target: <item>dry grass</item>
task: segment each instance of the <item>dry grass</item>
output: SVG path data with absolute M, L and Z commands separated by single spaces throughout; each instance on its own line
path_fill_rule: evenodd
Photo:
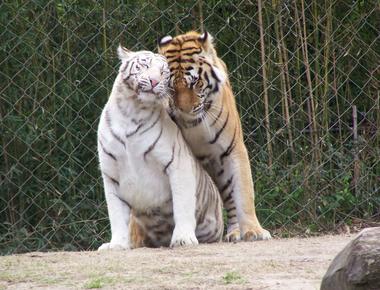
M 352 236 L 326 236 L 304 239 L 283 239 L 252 243 L 222 244 L 203 245 L 196 247 L 173 249 L 149 249 L 145 248 L 121 252 L 68 252 L 32 253 L 0 257 L 0 289 L 153 289 L 277 289 L 319 289 L 320 281 L 331 260 L 336 254 L 350 240 Z

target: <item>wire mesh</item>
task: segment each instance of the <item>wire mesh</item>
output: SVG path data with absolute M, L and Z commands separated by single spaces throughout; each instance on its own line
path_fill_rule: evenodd
M 118 64 L 115 51 L 119 42 L 134 50 L 146 49 L 155 50 L 157 36 L 204 29 L 213 35 L 219 56 L 226 62 L 240 112 L 255 183 L 257 212 L 262 225 L 278 236 L 313 234 L 378 224 L 380 220 L 380 97 L 379 89 L 380 9 L 378 1 L 277 1 L 90 1 L 1 1 L 0 6 L 0 73 L 1 153 L 0 176 L 0 254 L 39 250 L 79 250 L 94 249 L 109 238 L 110 233 L 96 151 L 96 131 L 100 113 L 112 86 Z

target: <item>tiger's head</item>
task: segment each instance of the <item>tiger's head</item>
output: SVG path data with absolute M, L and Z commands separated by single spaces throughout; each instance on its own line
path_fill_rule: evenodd
M 173 92 L 174 109 L 177 109 L 187 114 L 195 116 L 201 114 L 211 105 L 212 101 L 220 91 L 222 86 L 227 79 L 227 75 L 225 65 L 222 60 L 218 58 L 217 54 L 212 42 L 212 36 L 206 32 L 202 34 L 192 31 L 175 37 L 167 36 L 163 37 L 158 40 L 158 47 L 159 53 L 165 56 L 168 62 L 170 70 L 170 80 L 169 85 Z
M 169 68 L 166 59 L 162 55 L 147 51 L 143 51 L 133 52 L 119 45 L 117 52 L 122 63 L 120 67 L 119 71 L 123 84 L 127 86 L 127 88 L 135 92 L 138 98 L 143 101 L 157 102 L 159 98 L 162 98 L 168 95 L 168 84 L 170 76 Z

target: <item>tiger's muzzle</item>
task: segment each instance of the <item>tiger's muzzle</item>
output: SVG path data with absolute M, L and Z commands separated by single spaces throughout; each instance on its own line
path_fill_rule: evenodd
M 180 87 L 182 88 L 177 88 L 176 87 L 175 92 L 173 97 L 175 106 L 181 110 L 187 113 L 188 113 L 192 112 L 193 108 L 198 106 L 200 103 L 200 99 L 196 93 L 192 90 L 186 87 Z

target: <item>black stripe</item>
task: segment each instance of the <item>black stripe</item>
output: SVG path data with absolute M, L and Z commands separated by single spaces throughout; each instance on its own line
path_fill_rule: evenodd
M 223 203 L 226 204 L 232 201 L 233 201 L 233 197 L 232 196 L 233 192 L 233 188 L 226 196 L 223 196 Z
M 197 236 L 198 241 L 202 242 L 206 242 L 211 235 L 213 233 L 210 230 L 205 233 L 201 235 L 197 235 L 196 238 Z
M 191 59 L 183 59 L 180 57 L 172 60 L 168 60 L 168 63 L 169 65 L 175 63 L 195 63 L 195 60 Z
M 123 70 L 121 71 L 124 72 L 125 72 L 130 64 L 132 64 L 133 60 L 130 60 L 125 62 L 125 66 Z M 129 78 L 129 75 L 128 76 Z
M 217 174 L 218 178 L 219 177 L 224 173 L 224 169 L 221 169 Z
M 181 57 L 178 57 L 174 59 L 168 59 L 168 64 L 170 65 L 174 63 L 180 63 L 181 61 Z
M 165 51 L 165 56 L 168 57 L 167 54 L 170 53 L 177 53 L 181 51 L 177 49 L 170 49 Z
M 126 138 L 128 138 L 132 136 L 138 132 L 138 130 L 146 123 L 140 123 L 135 130 L 136 131 L 131 132 L 126 134 Z
M 220 82 L 220 80 L 217 76 L 214 70 L 210 64 L 211 71 L 211 75 L 212 75 L 214 79 L 216 79 L 217 82 Z
M 144 153 L 144 160 L 145 160 L 148 153 L 152 151 L 160 138 L 162 134 L 163 129 L 162 126 L 159 134 L 157 138 L 149 147 Z
M 221 193 L 222 193 L 231 185 L 233 178 L 233 176 L 231 176 L 227 181 L 223 187 L 221 189 Z
M 168 173 L 166 172 L 168 168 L 171 164 L 173 162 L 174 158 L 175 144 L 174 144 L 172 148 L 172 155 L 170 160 L 166 165 L 164 168 L 164 170 L 163 170 L 166 175 Z
M 119 199 L 123 202 L 131 209 L 132 209 L 131 205 L 125 200 L 116 195 Z
M 186 121 L 185 127 L 188 128 L 194 127 L 198 125 L 205 119 L 206 115 L 206 114 L 203 113 L 201 116 L 194 120 L 190 121 Z
M 125 147 L 125 143 L 121 138 L 120 136 L 119 136 L 113 131 L 111 123 L 111 119 L 109 115 L 109 111 L 107 110 L 106 109 L 105 116 L 106 120 L 106 124 L 107 124 L 113 137 Z
M 215 93 L 219 91 L 219 88 L 218 83 L 216 83 L 214 89 L 209 93 L 212 94 L 210 93 Z
M 169 226 L 169 224 L 167 220 L 160 219 L 156 222 L 151 223 L 153 224 L 145 224 L 145 226 L 146 230 L 150 231 L 154 231 L 156 229 L 164 227 L 164 226 L 167 227 Z M 145 216 L 148 218 L 146 219 L 151 219 L 150 216 Z
M 225 151 L 226 152 L 223 152 L 220 156 L 220 161 L 223 165 L 223 158 L 225 158 L 229 156 L 233 150 L 236 144 L 233 142 L 235 142 L 236 128 L 235 129 L 234 134 L 230 144 Z
M 209 230 L 209 231 L 202 235 L 197 236 L 197 239 L 202 242 L 207 243 L 215 242 L 216 241 L 220 239 L 215 237 L 215 235 L 219 233 L 220 229 L 217 225 L 213 230 Z
M 195 157 L 200 161 L 204 161 L 206 159 L 210 158 L 210 155 L 200 155 Z
M 174 59 L 180 57 L 181 57 L 181 56 L 177 54 L 172 54 L 174 55 L 167 55 L 165 56 L 168 62 L 170 59 Z
M 199 225 L 203 223 L 206 215 L 206 209 L 204 208 L 203 207 L 200 211 L 199 209 L 199 213 L 198 216 L 196 220 L 197 220 L 197 224 Z M 202 207 L 206 206 L 203 204 L 202 204 Z
M 189 48 L 177 49 L 170 49 L 165 51 L 165 57 L 167 53 L 176 53 L 185 51 L 195 49 L 197 49 L 197 47 L 187 47 Z
M 201 49 L 199 50 L 187 53 L 182 53 L 182 56 L 191 56 L 195 54 L 199 54 L 203 51 Z
M 221 105 L 221 107 L 220 111 L 217 116 L 213 122 L 210 126 L 214 126 L 219 119 L 222 114 L 223 110 L 223 105 Z
M 223 125 L 215 135 L 214 139 L 209 142 L 210 144 L 214 144 L 218 139 L 221 133 L 222 133 L 226 126 L 229 118 L 229 113 L 228 111 L 227 116 Z
M 236 210 L 236 208 L 234 205 L 233 207 L 229 208 L 226 209 L 228 215 L 231 211 Z
M 118 180 L 103 172 L 104 176 L 105 176 L 118 186 L 119 186 L 119 181 Z
M 205 70 L 204 77 L 205 79 L 207 84 L 206 88 L 211 88 L 211 85 L 210 80 L 206 71 Z
M 142 120 L 141 119 L 139 120 L 134 119 L 136 118 L 132 118 L 131 120 L 135 125 L 139 124 Z
M 99 140 L 99 143 L 104 153 L 106 154 L 111 158 L 116 161 L 117 161 L 116 157 L 111 153 L 105 149 L 105 148 L 102 142 Z
M 143 134 L 155 126 L 159 120 L 161 116 L 161 111 L 160 111 L 156 120 L 147 128 L 142 131 L 141 131 L 139 135 L 142 135 Z

